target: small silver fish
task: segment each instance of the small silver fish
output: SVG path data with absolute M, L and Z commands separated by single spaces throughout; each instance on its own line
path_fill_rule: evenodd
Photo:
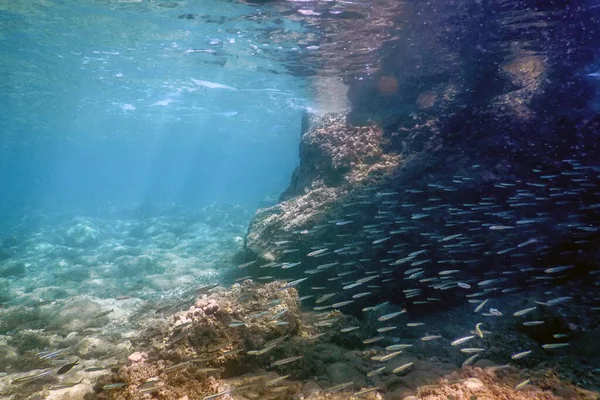
M 283 365 L 299 360 L 303 358 L 303 356 L 292 356 L 294 357 L 290 357 L 279 360 L 276 361 L 271 364 L 272 368 L 274 366 L 279 366 Z
M 476 336 L 472 335 L 470 336 L 468 336 L 457 339 L 452 342 L 451 343 L 452 346 L 456 346 L 464 343 L 474 338 Z
M 404 364 L 402 365 L 397 367 L 391 372 L 396 373 L 397 373 L 405 370 L 409 368 L 415 363 L 411 362 L 408 362 L 410 363 Z
M 395 312 L 383 315 L 378 318 L 379 319 L 377 320 L 381 322 L 390 320 L 396 317 L 405 313 L 406 313 L 406 310 L 403 309 L 402 311 Z
M 369 344 L 377 342 L 382 340 L 386 337 L 384 336 L 378 336 L 376 337 L 370 338 L 363 340 L 363 344 Z
M 532 308 L 528 308 L 521 310 L 520 310 L 514 313 L 513 316 L 521 316 L 526 315 L 526 314 L 531 312 L 537 309 L 537 307 L 530 307 Z
M 336 391 L 341 390 L 350 386 L 353 385 L 354 382 L 348 382 L 340 384 L 327 388 L 326 387 L 323 391 L 324 393 L 328 393 Z
M 552 344 L 544 344 L 543 343 L 542 348 L 547 349 L 555 349 L 565 347 L 571 345 L 568 343 L 554 343 Z
M 530 350 L 526 351 L 524 351 L 522 352 L 516 353 L 512 355 L 511 356 L 512 359 L 515 360 L 522 358 L 532 353 L 532 351 Z
M 532 382 L 530 381 L 532 380 L 528 379 L 521 382 L 515 386 L 515 389 L 518 390 L 522 388 Z
M 291 375 L 284 375 L 286 376 L 282 376 L 269 381 L 265 383 L 265 386 L 271 386 L 275 385 L 280 382 L 288 378 Z

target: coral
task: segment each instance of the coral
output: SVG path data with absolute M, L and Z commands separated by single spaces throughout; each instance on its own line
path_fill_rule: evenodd
M 360 126 L 350 126 L 345 121 L 345 115 L 341 113 L 331 113 L 320 116 L 310 116 L 308 131 L 302 136 L 300 148 L 301 164 L 295 171 L 289 186 L 282 195 L 282 200 L 279 204 L 259 211 L 252 220 L 246 238 L 246 250 L 261 258 L 273 261 L 279 257 L 268 246 L 270 238 L 279 234 L 288 234 L 294 230 L 310 232 L 310 225 L 315 225 L 327 219 L 330 210 L 337 212 L 349 194 L 365 186 L 376 186 L 386 181 L 399 166 L 401 159 L 398 155 L 384 152 L 385 142 L 380 129 L 374 125 Z
M 596 399 L 597 394 L 575 387 L 570 384 L 561 381 L 553 374 L 536 375 L 528 377 L 515 368 L 503 368 L 499 370 L 493 367 L 487 368 L 467 367 L 441 380 L 437 383 L 429 386 L 419 387 L 418 392 L 418 399 L 423 400 L 452 399 L 500 399 L 523 400 L 537 399 L 542 400 L 556 400 L 569 398 L 583 400 L 587 399 L 591 400 Z M 531 383 L 516 390 L 517 385 L 527 379 L 531 379 Z
M 105 376 L 96 386 L 97 394 L 101 393 L 109 399 L 140 399 L 145 396 L 140 390 L 151 382 L 156 386 L 155 392 L 164 399 L 198 398 L 226 390 L 232 390 L 233 398 L 267 398 L 284 400 L 299 395 L 304 389 L 312 394 L 312 398 L 338 398 L 334 395 L 317 396 L 317 384 L 313 383 L 312 389 L 304 387 L 302 382 L 289 378 L 273 386 L 265 386 L 266 382 L 287 374 L 301 380 L 317 375 L 329 375 L 330 382 L 324 381 L 326 387 L 346 379 L 361 379 L 359 370 L 343 362 L 331 366 L 327 369 L 320 359 L 333 350 L 339 359 L 351 359 L 357 355 L 345 355 L 344 350 L 333 345 L 316 343 L 311 337 L 318 332 L 312 325 L 313 320 L 301 313 L 295 289 L 283 289 L 280 281 L 260 286 L 247 280 L 241 284 L 235 284 L 229 289 L 216 288 L 200 296 L 187 310 L 179 312 L 169 318 L 167 325 L 158 326 L 151 319 L 135 344 L 141 350 L 129 356 L 129 365 L 122 367 L 113 376 Z M 102 385 L 122 381 L 128 384 L 122 389 L 106 391 L 101 390 Z M 301 355 L 300 360 L 279 366 L 272 364 L 277 360 Z M 238 321 L 244 321 L 244 326 L 237 326 Z M 251 354 L 264 349 L 264 353 Z
M 356 164 L 371 163 L 381 156 L 382 152 L 381 146 L 382 136 L 382 130 L 373 125 L 352 127 L 348 125 L 335 114 L 327 114 L 321 118 L 320 123 L 313 127 L 303 136 L 300 149 L 301 155 L 315 153 L 314 158 L 319 159 L 325 164 L 330 163 L 328 167 L 337 170 L 345 170 L 353 168 Z

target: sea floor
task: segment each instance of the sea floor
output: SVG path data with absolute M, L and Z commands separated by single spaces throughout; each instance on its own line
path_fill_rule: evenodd
M 530 335 L 520 333 L 498 319 L 484 323 L 486 353 L 464 367 L 465 357 L 448 343 L 472 331 L 479 320 L 468 303 L 419 318 L 427 327 L 413 333 L 403 328 L 389 338 L 396 344 L 412 343 L 391 359 L 373 363 L 373 358 L 386 354 L 385 345 L 363 343 L 374 334 L 374 327 L 367 317 L 361 320 L 334 310 L 323 314 L 302 307 L 296 289 L 280 281 L 268 282 L 257 278 L 235 280 L 245 272 L 235 267 L 246 260 L 239 259 L 250 213 L 231 207 L 214 209 L 208 214 L 113 218 L 69 217 L 44 217 L 15 226 L 3 237 L 0 281 L 0 398 L 9 400 L 32 399 L 200 399 L 207 398 L 224 399 L 470 399 L 600 399 L 600 330 L 592 325 L 583 327 L 573 336 L 569 348 L 546 352 L 524 362 L 502 362 L 516 348 L 525 350 L 536 344 Z M 501 309 L 502 303 L 519 304 L 536 295 L 521 293 L 495 300 Z M 418 339 L 427 334 L 441 337 L 427 342 Z M 355 331 L 342 332 L 348 326 L 358 327 Z

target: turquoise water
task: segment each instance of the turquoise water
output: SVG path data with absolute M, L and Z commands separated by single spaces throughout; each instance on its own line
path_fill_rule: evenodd
M 1 123 L 3 135 L 1 180 L 5 189 L 1 210 L 7 216 L 28 208 L 88 211 L 114 205 L 132 207 L 140 203 L 168 202 L 195 206 L 223 202 L 253 207 L 270 194 L 277 194 L 284 188 L 297 161 L 297 149 L 302 111 L 312 103 L 304 81 L 288 74 L 281 62 L 288 53 L 298 51 L 297 45 L 291 41 L 268 38 L 273 29 L 301 35 L 303 30 L 297 23 L 287 22 L 276 24 L 265 18 L 254 21 L 249 16 L 259 13 L 258 9 L 233 3 L 213 2 L 156 2 L 44 1 L 40 2 L 12 2 L 1 5 L 0 43 L 3 49 L 0 101 L 3 105 Z
M 1 1 L 0 6 L 0 296 L 0 398 L 10 400 L 148 399 L 207 400 L 329 400 L 598 399 L 600 384 L 599 306 L 600 162 L 600 120 L 595 111 L 599 8 L 590 1 L 540 2 L 535 0 L 327 1 L 153 1 Z

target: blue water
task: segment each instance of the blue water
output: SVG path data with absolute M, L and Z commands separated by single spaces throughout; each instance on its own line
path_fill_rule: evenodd
M 216 1 L 151 3 L 139 2 L 48 1 L 44 2 L 10 2 L 0 6 L 0 45 L 3 49 L 0 124 L 2 139 L 0 154 L 0 216 L 17 216 L 36 210 L 91 212 L 100 208 L 165 203 L 193 207 L 219 202 L 237 203 L 252 208 L 269 195 L 276 195 L 287 185 L 291 172 L 296 165 L 302 111 L 312 103 L 305 82 L 287 73 L 281 63 L 287 53 L 297 51 L 295 43 L 271 41 L 266 35 L 275 25 L 267 20 L 255 22 L 240 18 L 257 11 L 253 7 Z M 282 28 L 288 31 L 301 30 L 299 25 L 287 21 Z M 196 19 L 186 19 L 188 13 Z
M 596 6 L 591 0 L 572 0 L 571 7 L 535 0 L 313 1 L 191 0 L 18 0 L 0 2 L 0 399 L 25 400 L 60 392 L 52 399 L 136 399 L 160 392 L 160 399 L 265 398 L 283 400 L 316 394 L 310 399 L 382 399 L 567 398 L 596 399 L 600 384 L 598 348 L 600 196 L 598 85 Z

